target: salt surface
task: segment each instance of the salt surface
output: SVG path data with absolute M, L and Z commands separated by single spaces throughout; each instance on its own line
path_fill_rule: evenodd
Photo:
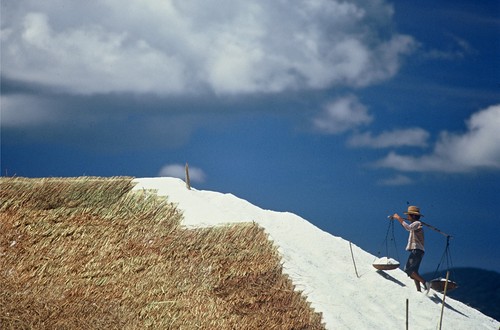
M 403 329 L 406 321 L 405 305 L 408 298 L 410 306 L 408 324 L 412 329 L 434 329 L 438 327 L 441 310 L 441 294 L 431 290 L 428 296 L 415 290 L 413 280 L 409 279 L 402 270 L 396 269 L 389 272 L 377 271 L 372 266 L 374 256 L 352 244 L 353 255 L 351 255 L 349 242 L 319 229 L 304 219 L 294 214 L 264 210 L 232 195 L 208 191 L 188 190 L 182 180 L 171 178 L 146 178 L 134 180 L 137 185 L 134 189 L 156 189 L 159 195 L 167 196 L 169 200 L 177 205 L 184 215 L 183 225 L 188 227 L 211 226 L 227 223 L 254 221 L 264 228 L 279 249 L 284 263 L 284 270 L 291 278 L 298 290 L 303 291 L 314 310 L 322 313 L 327 329 Z M 499 329 L 499 322 L 447 296 L 443 322 L 443 329 Z

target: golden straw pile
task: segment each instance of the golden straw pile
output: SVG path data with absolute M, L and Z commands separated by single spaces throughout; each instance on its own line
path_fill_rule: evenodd
M 76 178 L 28 179 L 24 178 L 0 178 L 0 329 L 7 329 L 254 329 L 324 329 L 320 314 L 314 312 L 301 294 L 295 291 L 291 282 L 282 272 L 279 254 L 262 229 L 253 223 L 211 228 L 188 230 L 180 226 L 182 215 L 173 204 L 149 191 L 132 192 L 132 178 L 124 177 L 106 178 L 82 177 Z

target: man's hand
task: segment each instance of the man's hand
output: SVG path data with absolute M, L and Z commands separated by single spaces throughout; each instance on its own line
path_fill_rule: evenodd
M 395 219 L 399 221 L 400 223 L 404 220 L 396 213 L 393 215 L 392 215 L 391 219 Z

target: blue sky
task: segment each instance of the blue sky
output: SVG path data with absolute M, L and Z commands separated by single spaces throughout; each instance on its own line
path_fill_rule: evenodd
M 453 266 L 471 266 L 500 271 L 496 214 L 500 203 L 500 4 L 496 1 L 330 1 L 132 1 L 124 2 L 116 0 L 82 2 L 21 0 L 1 3 L 1 175 L 34 177 L 95 175 L 100 176 L 128 175 L 138 177 L 177 176 L 188 161 L 194 188 L 232 193 L 263 208 L 296 213 L 324 230 L 351 241 L 374 254 L 381 250 L 388 223 L 387 215 L 405 211 L 408 203 L 420 206 L 427 222 L 455 236 L 451 243 Z M 444 237 L 428 230 L 423 270 L 434 271 L 446 246 Z M 407 234 L 398 226 L 395 233 L 400 259 L 407 259 L 404 250 Z

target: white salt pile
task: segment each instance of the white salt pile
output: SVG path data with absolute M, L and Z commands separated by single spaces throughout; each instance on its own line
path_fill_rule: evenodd
M 135 180 L 136 190 L 155 189 L 159 195 L 165 196 L 183 212 L 183 227 L 205 227 L 228 223 L 245 222 L 255 222 L 264 228 L 269 237 L 278 248 L 283 260 L 283 270 L 292 280 L 297 289 L 302 291 L 316 311 L 321 312 L 327 329 L 401 329 L 407 321 L 412 329 L 435 329 L 439 322 L 442 314 L 441 293 L 432 290 L 429 296 L 416 291 L 413 281 L 402 270 L 394 269 L 389 277 L 373 269 L 372 262 L 376 257 L 358 247 L 348 241 L 325 232 L 316 227 L 306 220 L 292 213 L 264 210 L 231 194 L 224 194 L 210 191 L 188 190 L 182 180 L 171 178 L 143 178 Z M 499 330 L 499 322 L 462 303 L 451 298 L 447 298 L 442 328 L 458 330 L 475 329 Z M 398 261 L 388 258 L 381 258 L 375 261 L 385 263 L 381 268 L 398 267 Z M 405 314 L 403 307 L 408 300 L 412 307 L 409 314 Z M 386 264 L 394 261 L 396 265 Z
M 373 265 L 399 265 L 400 263 L 394 259 L 386 257 L 383 257 L 379 258 L 373 262 Z

